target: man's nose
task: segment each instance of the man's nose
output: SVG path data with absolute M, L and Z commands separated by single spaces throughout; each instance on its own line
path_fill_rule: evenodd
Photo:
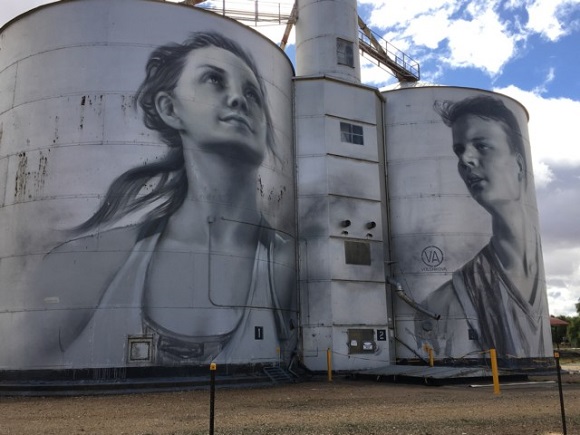
M 465 148 L 463 153 L 461 154 L 460 159 L 461 163 L 466 166 L 473 167 L 477 166 L 478 164 L 478 155 L 477 151 L 473 145 L 468 144 Z

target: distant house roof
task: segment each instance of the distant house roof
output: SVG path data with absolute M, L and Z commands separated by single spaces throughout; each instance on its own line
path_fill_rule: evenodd
M 555 317 L 551 316 L 550 319 L 550 326 L 567 326 L 569 323 L 565 321 Z

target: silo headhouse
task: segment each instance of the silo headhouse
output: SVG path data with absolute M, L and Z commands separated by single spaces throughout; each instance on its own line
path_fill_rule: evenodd
M 547 299 L 525 107 L 509 97 L 483 90 L 448 86 L 419 86 L 419 66 L 408 57 L 394 57 L 358 18 L 356 0 L 297 1 L 292 17 L 296 27 L 296 67 L 279 47 L 248 26 L 203 8 L 152 0 L 71 0 L 49 4 L 17 17 L 0 30 L 0 371 L 27 379 L 42 373 L 75 373 L 106 370 L 112 377 L 131 372 L 152 373 L 184 368 L 205 368 L 212 362 L 233 371 L 299 364 L 312 371 L 325 371 L 331 354 L 334 371 L 400 373 L 410 364 L 460 367 L 485 364 L 490 349 L 495 349 L 501 366 L 525 370 L 552 356 Z M 361 83 L 359 50 L 383 61 L 403 83 L 395 89 L 383 91 Z

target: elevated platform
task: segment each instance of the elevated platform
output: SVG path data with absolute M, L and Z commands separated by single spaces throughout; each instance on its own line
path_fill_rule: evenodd
M 491 379 L 492 375 L 491 367 L 484 365 L 471 365 L 467 366 L 451 365 L 439 365 L 432 367 L 423 365 L 403 364 L 399 364 L 358 371 L 353 374 L 360 376 L 389 379 L 395 381 L 405 378 L 411 380 L 420 380 L 427 384 L 431 383 L 436 384 L 463 382 L 475 379 L 487 378 Z M 520 379 L 524 379 L 530 376 L 549 376 L 556 375 L 556 370 L 555 366 L 539 365 L 535 367 L 517 369 L 511 368 L 499 368 L 498 372 L 500 377 L 505 378 Z
M 358 371 L 355 373 L 359 375 L 381 377 L 403 377 L 429 379 L 436 379 L 440 380 L 462 378 L 479 378 L 492 376 L 491 370 L 483 367 L 451 367 L 437 366 L 433 367 L 427 366 L 405 365 L 391 365 L 378 368 Z
M 194 390 L 210 388 L 210 373 L 208 368 L 189 367 L 173 368 L 150 367 L 141 369 L 87 369 L 52 371 L 48 370 L 30 371 L 8 371 L 0 372 L 0 396 L 42 396 L 103 395 Z M 265 387 L 296 382 L 296 376 L 283 367 L 276 366 L 226 367 L 218 367 L 215 380 L 216 388 L 248 388 Z
M 66 396 L 105 395 L 178 391 L 184 391 L 209 388 L 210 378 L 209 376 L 179 377 L 168 377 L 144 379 L 137 378 L 133 379 L 129 378 L 120 380 L 89 380 L 73 381 L 67 380 L 33 381 L 0 381 L 0 397 L 5 396 Z M 247 375 L 216 376 L 216 388 L 242 388 L 277 385 L 267 376 Z

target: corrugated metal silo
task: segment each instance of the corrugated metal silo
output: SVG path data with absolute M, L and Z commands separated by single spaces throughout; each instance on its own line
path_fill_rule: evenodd
M 403 88 L 382 93 L 386 99 L 386 157 L 391 249 L 391 274 L 407 294 L 423 307 L 440 316 L 439 320 L 419 312 L 395 297 L 396 331 L 400 344 L 397 353 L 399 359 L 427 358 L 429 346 L 435 351 L 436 358 L 458 361 L 484 358 L 487 350 L 497 347 L 499 360 L 526 363 L 530 358 L 551 356 L 551 345 L 546 290 L 539 236 L 538 218 L 527 128 L 528 115 L 524 107 L 506 96 L 469 88 L 429 86 Z
M 0 342 L 0 368 L 7 370 L 196 365 L 213 360 L 227 364 L 258 364 L 287 359 L 295 347 L 296 329 L 294 176 L 291 89 L 292 65 L 282 51 L 258 33 L 234 21 L 209 12 L 170 3 L 136 0 L 84 0 L 53 3 L 18 17 L 2 29 L 0 55 Z M 143 121 L 144 106 L 156 118 Z

